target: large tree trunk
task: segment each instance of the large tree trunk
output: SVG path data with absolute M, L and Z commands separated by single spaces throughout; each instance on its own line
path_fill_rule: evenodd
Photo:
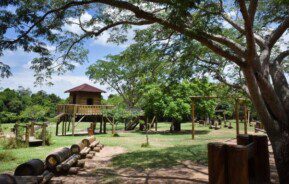
M 279 177 L 279 181 L 281 184 L 285 184 L 288 183 L 289 179 L 289 131 L 283 130 L 282 133 L 280 132 L 279 136 L 275 137 L 272 140 L 271 138 L 271 142 L 274 154 L 275 161 Z
M 258 114 L 264 126 L 272 145 L 276 165 L 279 177 L 280 183 L 288 183 L 289 179 L 289 130 L 286 129 L 286 127 L 279 127 L 285 122 L 277 122 L 274 118 L 270 113 L 270 108 L 274 108 L 276 107 L 271 107 L 267 104 L 265 102 L 263 98 L 254 73 L 251 68 L 242 69 L 245 76 L 251 99 Z

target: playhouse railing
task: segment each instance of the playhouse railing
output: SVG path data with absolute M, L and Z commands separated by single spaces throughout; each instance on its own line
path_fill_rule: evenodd
M 110 109 L 114 107 L 113 105 L 87 105 L 69 104 L 62 104 L 57 106 L 57 114 L 65 113 L 68 114 L 85 115 L 94 115 L 101 114 L 103 109 Z

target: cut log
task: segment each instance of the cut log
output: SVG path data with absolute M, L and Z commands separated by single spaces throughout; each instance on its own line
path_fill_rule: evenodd
M 80 158 L 80 155 L 76 154 L 73 155 L 66 160 L 64 162 L 57 166 L 57 171 L 60 172 L 68 172 L 68 171 L 72 165 L 76 164 L 78 159 Z
M 16 179 L 14 178 L 15 177 L 9 174 L 0 174 L 0 183 L 3 184 L 1 183 L 5 184 L 3 183 L 8 184 L 17 184 Z
M 87 154 L 86 157 L 88 159 L 92 159 L 93 157 L 93 155 L 91 154 Z
M 99 144 L 99 145 L 101 148 L 101 149 L 105 146 L 103 144 Z
M 99 141 L 95 141 L 90 144 L 90 148 L 92 149 L 97 146 L 100 142 Z
M 31 159 L 33 160 L 29 160 L 29 161 L 19 165 L 15 170 L 14 175 L 17 176 L 35 176 L 40 175 L 44 172 L 45 168 L 44 162 L 42 160 L 38 159 Z
M 70 157 L 71 153 L 69 148 L 65 147 L 63 148 L 62 148 L 53 152 L 54 153 L 49 154 L 46 158 L 46 165 L 48 170 L 55 170 L 57 165 L 61 164 L 64 161 L 68 158 Z
M 226 164 L 226 160 L 227 156 L 226 153 L 226 149 L 227 145 L 222 143 L 209 143 L 208 146 L 208 158 L 209 178 L 209 183 L 212 184 L 225 184 L 227 180 Z
M 96 151 L 90 151 L 89 154 L 92 154 L 94 156 L 96 153 Z
M 37 184 L 42 182 L 43 178 L 42 176 L 14 176 L 15 180 L 16 180 L 17 184 Z
M 53 173 L 46 170 L 47 171 L 44 171 L 43 175 L 42 173 L 43 179 L 41 183 L 44 184 L 48 183 L 52 178 L 54 175 Z
M 79 170 L 79 168 L 77 167 L 71 167 L 68 172 L 68 174 L 77 174 Z
M 89 147 L 85 147 L 80 153 L 81 156 L 84 156 L 88 154 L 91 149 Z
M 74 144 L 70 147 L 71 153 L 72 154 L 78 154 L 82 151 L 81 150 L 85 148 L 85 144 L 82 143 L 82 142 L 78 142 L 80 143 Z
M 75 167 L 84 168 L 85 164 L 85 160 L 78 160 L 76 164 L 75 163 Z
M 90 136 L 90 137 L 83 139 L 82 142 L 86 147 L 89 147 L 90 144 L 95 141 L 95 137 L 94 136 Z
M 101 148 L 97 146 L 93 148 L 93 151 L 98 152 L 100 152 Z

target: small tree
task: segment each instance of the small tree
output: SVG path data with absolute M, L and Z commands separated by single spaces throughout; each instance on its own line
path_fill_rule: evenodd
M 28 107 L 23 111 L 21 113 L 21 117 L 25 120 L 35 121 L 39 121 L 44 120 L 48 111 L 48 109 L 49 108 L 38 105 L 34 105 L 30 107 Z

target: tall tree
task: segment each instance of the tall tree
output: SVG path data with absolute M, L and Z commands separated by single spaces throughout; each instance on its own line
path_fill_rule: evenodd
M 239 68 L 246 82 L 246 89 L 265 127 L 273 147 L 277 168 L 281 183 L 286 183 L 289 179 L 289 129 L 288 115 L 289 111 L 289 88 L 284 69 L 284 60 L 289 54 L 288 50 L 280 50 L 278 45 L 289 26 L 289 16 L 288 0 L 247 0 L 226 1 L 218 0 L 189 0 L 185 1 L 173 0 L 87 0 L 73 1 L 69 0 L 49 1 L 36 0 L 28 2 L 24 0 L 3 0 L 0 5 L 2 7 L 0 16 L 1 20 L 0 25 L 1 29 L 0 34 L 0 53 L 5 49 L 15 49 L 20 46 L 25 50 L 39 53 L 42 59 L 34 59 L 31 66 L 37 73 L 40 80 L 54 72 L 73 68 L 71 61 L 82 62 L 85 57 L 85 52 L 80 46 L 84 39 L 98 36 L 108 29 L 112 28 L 110 41 L 123 41 L 123 34 L 112 34 L 118 31 L 128 29 L 129 25 L 137 25 L 158 24 L 162 29 L 161 34 L 168 32 L 201 44 L 217 55 L 234 64 L 235 67 Z M 79 25 L 82 30 L 82 34 L 61 32 L 62 25 L 66 23 Z M 58 50 L 54 52 L 58 60 L 54 60 L 53 56 L 45 46 L 43 39 L 54 44 L 59 44 Z M 82 21 L 81 16 L 85 11 L 91 12 L 92 18 L 88 21 Z M 9 5 L 16 7 L 16 11 L 2 10 Z M 6 34 L 10 29 L 18 34 L 11 37 Z M 1 71 L 9 71 L 8 66 L 1 63 Z M 77 20 L 72 22 L 71 17 Z
M 164 73 L 164 62 L 160 58 L 160 51 L 153 47 L 148 47 L 137 43 L 130 46 L 124 51 L 118 55 L 110 55 L 105 58 L 108 60 L 99 60 L 94 64 L 91 65 L 86 73 L 89 77 L 91 79 L 102 84 L 107 84 L 120 95 L 128 107 L 135 107 L 142 95 L 144 86 L 147 84 L 156 82 Z

